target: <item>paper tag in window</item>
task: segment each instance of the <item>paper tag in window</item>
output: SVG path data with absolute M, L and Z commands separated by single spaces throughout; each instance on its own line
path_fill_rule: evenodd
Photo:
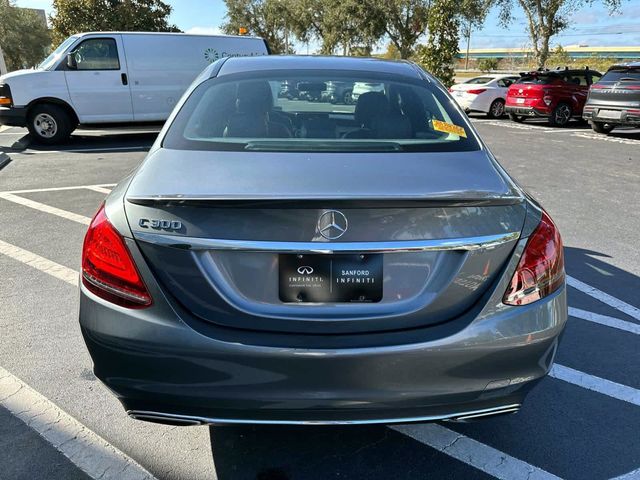
M 453 134 L 466 138 L 467 136 L 466 132 L 463 127 L 445 122 L 433 119 L 432 122 L 433 129 L 441 132 Z

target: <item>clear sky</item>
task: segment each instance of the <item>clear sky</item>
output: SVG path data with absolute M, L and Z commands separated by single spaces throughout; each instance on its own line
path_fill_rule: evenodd
M 553 38 L 553 45 L 561 44 L 565 46 L 572 45 L 607 46 L 640 46 L 640 0 L 622 0 L 622 12 L 610 17 L 607 8 L 597 1 L 592 5 L 576 11 L 572 16 L 572 26 L 562 34 Z M 194 33 L 219 33 L 219 27 L 223 23 L 226 10 L 224 2 L 220 0 L 167 0 L 174 7 L 170 21 L 184 31 Z M 525 18 L 516 10 L 516 20 L 506 29 L 499 25 L 497 11 L 491 12 L 482 30 L 473 34 L 471 48 L 507 47 L 525 47 L 528 41 Z M 45 9 L 50 14 L 52 2 L 48 0 L 17 0 L 17 6 Z M 466 49 L 466 42 L 461 41 L 461 50 Z M 378 46 L 378 50 L 385 49 L 382 41 Z M 303 52 L 306 48 L 299 46 L 297 50 Z M 313 52 L 313 44 L 309 49 Z

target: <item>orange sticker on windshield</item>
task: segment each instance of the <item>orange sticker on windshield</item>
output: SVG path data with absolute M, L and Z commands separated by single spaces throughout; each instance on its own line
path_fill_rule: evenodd
M 453 134 L 466 138 L 467 137 L 466 132 L 463 127 L 445 122 L 433 119 L 432 121 L 433 129 L 441 132 Z

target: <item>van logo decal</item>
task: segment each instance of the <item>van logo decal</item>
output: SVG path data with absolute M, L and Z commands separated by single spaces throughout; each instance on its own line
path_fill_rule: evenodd
M 220 58 L 220 56 L 217 50 L 213 48 L 207 48 L 204 52 L 204 56 L 206 60 L 210 63 L 214 62 Z

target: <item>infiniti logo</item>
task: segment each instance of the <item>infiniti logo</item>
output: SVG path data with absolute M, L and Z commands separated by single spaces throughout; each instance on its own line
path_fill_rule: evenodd
M 301 266 L 297 268 L 297 272 L 302 275 L 309 275 L 313 273 L 314 269 L 310 266 Z
M 318 220 L 317 229 L 320 234 L 325 238 L 329 240 L 334 240 L 341 237 L 347 230 L 348 226 L 348 222 L 346 217 L 342 212 L 335 210 L 329 210 L 322 214 Z

